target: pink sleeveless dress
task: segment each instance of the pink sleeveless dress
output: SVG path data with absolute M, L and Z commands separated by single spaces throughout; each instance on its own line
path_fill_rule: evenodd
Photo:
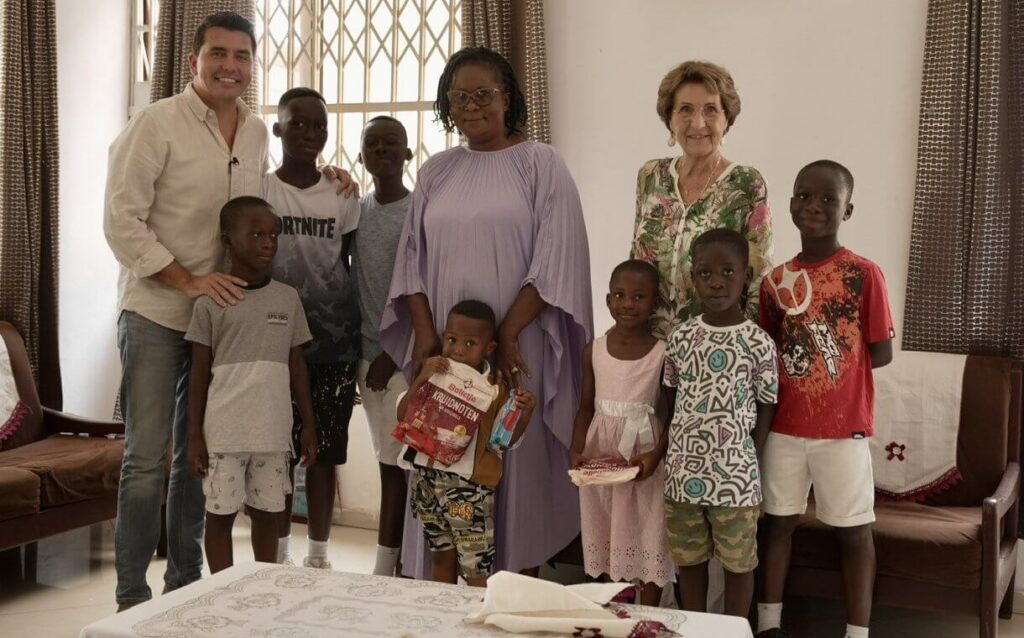
M 675 572 L 668 547 L 664 508 L 665 471 L 662 462 L 649 479 L 608 486 L 588 486 L 580 488 L 581 520 L 585 572 L 593 578 L 606 573 L 612 580 L 649 582 L 659 586 L 675 580 Z M 588 431 L 583 455 L 589 459 L 630 456 L 653 449 L 662 427 L 654 413 L 661 382 L 666 343 L 659 341 L 644 358 L 633 361 L 615 359 L 608 353 L 606 336 L 593 341 L 592 356 L 595 379 L 595 415 Z

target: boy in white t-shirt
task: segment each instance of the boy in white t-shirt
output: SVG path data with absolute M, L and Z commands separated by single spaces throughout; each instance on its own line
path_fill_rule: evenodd
M 297 87 L 284 93 L 279 100 L 278 122 L 273 125 L 273 134 L 281 140 L 283 154 L 280 168 L 264 176 L 263 195 L 281 216 L 283 223 L 278 252 L 270 271 L 275 278 L 298 289 L 313 338 L 305 349 L 318 434 L 317 462 L 306 469 L 306 490 L 308 506 L 308 553 L 302 564 L 309 567 L 330 568 L 327 551 L 337 480 L 336 466 L 347 461 L 348 428 L 355 399 L 355 379 L 359 359 L 360 315 L 349 270 L 349 246 L 360 217 L 359 199 L 338 196 L 336 185 L 317 168 L 317 160 L 327 141 L 327 114 L 323 97 L 313 89 Z M 289 562 L 291 498 L 279 523 L 278 562 Z M 296 407 L 294 414 L 293 438 L 300 431 L 301 421 Z
M 244 502 L 251 520 L 253 552 L 256 561 L 273 562 L 276 553 L 277 519 L 290 489 L 289 473 L 293 397 L 301 416 L 300 444 L 303 466 L 316 459 L 316 435 L 306 367 L 301 348 L 311 337 L 296 289 L 271 279 L 266 273 L 276 252 L 281 221 L 263 199 L 245 195 L 228 201 L 220 213 L 222 241 L 230 260 L 230 274 L 247 282 L 244 298 L 223 308 L 206 295 L 197 299 L 185 339 L 193 343 L 188 406 L 188 461 L 193 474 L 202 477 L 207 510 L 205 545 L 209 569 L 214 573 L 233 565 L 231 532 L 235 516 Z

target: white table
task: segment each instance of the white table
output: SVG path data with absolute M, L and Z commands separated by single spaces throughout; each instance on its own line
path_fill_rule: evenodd
M 233 637 L 288 638 L 334 638 L 340 636 L 390 636 L 406 638 L 488 638 L 518 636 L 549 637 L 553 634 L 510 634 L 491 626 L 463 624 L 462 619 L 481 601 L 483 591 L 463 586 L 261 563 L 247 563 L 229 569 L 85 627 L 80 638 L 118 638 L 136 636 L 151 638 Z M 656 608 L 627 606 L 632 617 L 657 620 L 686 638 L 752 638 L 748 624 L 742 619 Z

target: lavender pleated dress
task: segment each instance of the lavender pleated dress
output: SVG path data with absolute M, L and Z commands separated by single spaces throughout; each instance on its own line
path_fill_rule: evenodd
M 534 376 L 523 381 L 536 396 L 537 407 L 520 447 L 505 455 L 503 479 L 498 487 L 495 508 L 496 569 L 519 570 L 541 564 L 570 543 L 580 530 L 578 493 L 567 477 L 569 447 L 580 388 L 580 356 L 593 334 L 588 242 L 578 192 L 562 157 L 550 146 L 534 142 L 523 142 L 496 152 L 477 152 L 460 146 L 433 156 L 421 167 L 397 254 L 388 302 L 381 321 L 381 347 L 410 374 L 413 333 L 405 297 L 423 292 L 429 300 L 436 328 L 442 330 L 449 309 L 459 301 L 473 297 L 491 305 L 500 323 L 524 284 L 534 285 L 548 306 L 519 336 L 521 355 Z M 428 577 L 430 560 L 419 522 L 407 513 L 402 557 L 407 576 Z

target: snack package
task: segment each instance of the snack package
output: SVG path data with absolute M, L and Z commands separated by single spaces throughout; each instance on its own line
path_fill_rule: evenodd
M 612 458 L 590 460 L 577 468 L 568 470 L 569 478 L 574 484 L 580 487 L 591 485 L 611 485 L 625 483 L 632 480 L 638 475 L 640 470 L 639 466 L 631 466 L 624 459 Z
M 499 453 L 509 449 L 512 437 L 522 415 L 522 410 L 514 403 L 520 391 L 513 389 L 496 414 L 488 442 L 488 447 Z
M 471 367 L 451 360 L 449 371 L 432 375 L 410 398 L 405 414 L 392 433 L 393 437 L 412 448 L 447 466 L 456 462 L 462 457 L 477 431 L 483 423 L 487 412 L 498 392 L 498 387 L 489 383 L 486 377 Z

